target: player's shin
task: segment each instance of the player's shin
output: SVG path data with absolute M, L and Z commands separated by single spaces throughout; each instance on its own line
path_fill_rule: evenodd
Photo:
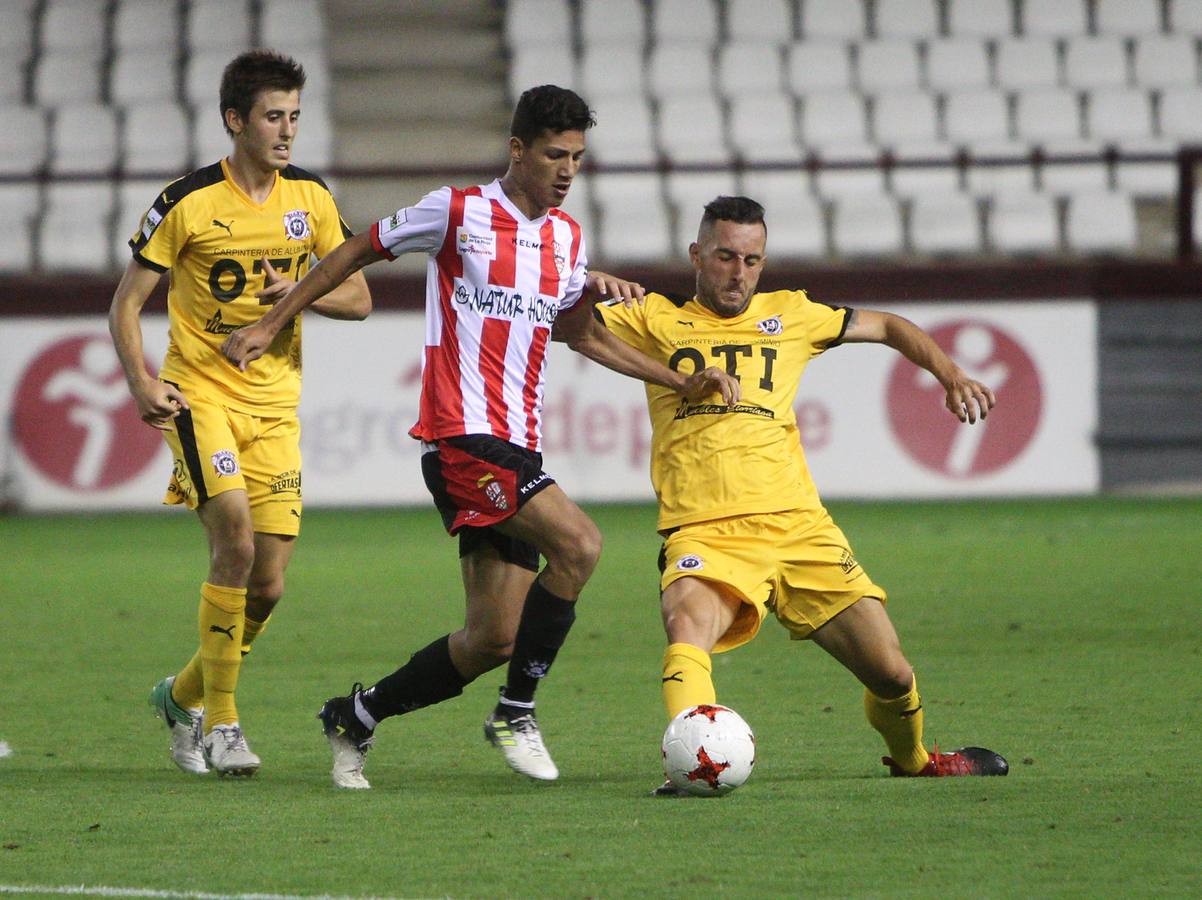
M 909 773 L 919 772 L 928 763 L 929 756 L 922 743 L 923 729 L 923 716 L 922 705 L 915 678 L 908 693 L 895 699 L 881 699 L 866 689 L 864 697 L 865 712 L 869 722 L 883 737 L 888 747 L 890 756 L 899 767 Z
M 171 690 L 172 698 L 178 705 L 186 709 L 196 709 L 202 706 L 204 701 L 204 683 L 201 652 L 199 648 L 190 660 L 179 672 L 176 677 Z
M 408 662 L 390 675 L 382 679 L 358 697 L 364 709 L 373 721 L 364 721 L 364 725 L 373 729 L 378 722 L 389 717 L 409 712 L 459 696 L 467 683 L 453 664 L 449 649 L 449 635 L 444 635 L 412 655 Z
M 253 619 L 248 615 L 244 617 L 244 628 L 240 651 L 243 658 L 250 652 L 251 646 L 256 639 L 267 629 L 271 617 L 270 614 L 261 621 Z
M 540 680 L 547 675 L 575 620 L 575 602 L 557 596 L 546 589 L 539 579 L 535 579 L 528 592 L 514 643 L 501 702 L 523 707 L 532 706 L 535 691 Z
M 717 700 L 712 678 L 712 666 L 710 654 L 695 646 L 684 643 L 673 643 L 668 646 L 663 656 L 662 694 L 668 718 L 672 719 L 680 712 L 691 707 L 704 704 L 713 705 Z
M 234 697 L 241 660 L 246 590 L 207 583 L 202 584 L 199 615 L 200 649 L 204 689 L 205 723 L 206 735 L 214 726 L 232 724 L 238 721 Z

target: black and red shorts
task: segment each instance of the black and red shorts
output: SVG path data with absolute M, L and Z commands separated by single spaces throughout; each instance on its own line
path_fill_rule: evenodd
M 427 445 L 422 457 L 423 476 L 449 534 L 460 536 L 460 556 L 465 556 L 483 543 L 494 545 L 504 559 L 534 571 L 538 569 L 538 550 L 531 545 L 506 536 L 492 527 L 514 515 L 530 498 L 556 482 L 542 470 L 542 455 L 493 436 L 478 434 L 444 438 Z

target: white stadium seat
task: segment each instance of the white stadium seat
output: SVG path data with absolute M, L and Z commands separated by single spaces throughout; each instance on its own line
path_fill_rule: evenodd
M 1066 42 L 1065 61 L 1066 84 L 1081 88 L 1125 86 L 1129 83 L 1127 56 L 1123 40 L 1117 37 L 1107 36 L 1103 37 L 1077 37 Z
M 1068 249 L 1084 253 L 1130 252 L 1136 249 L 1138 235 L 1136 215 L 1132 198 L 1125 193 L 1110 191 L 1096 192 L 1076 192 L 1068 198 L 1066 221 L 1066 242 Z
M 225 132 L 219 112 L 215 103 L 210 102 L 200 106 L 192 106 L 191 111 L 191 167 L 196 168 L 210 164 L 225 157 L 232 152 L 231 138 Z
M 90 0 L 49 0 L 42 14 L 40 33 L 41 46 L 43 50 L 56 51 L 68 50 L 80 56 L 87 56 L 96 62 L 104 54 L 107 4 Z
M 890 148 L 894 163 L 888 179 L 892 193 L 904 197 L 916 196 L 931 192 L 954 192 L 960 188 L 960 173 L 954 148 L 945 143 L 937 141 L 911 141 L 894 145 Z M 939 161 L 942 165 L 928 165 L 933 161 Z
M 732 153 L 726 142 L 722 112 L 717 99 L 711 96 L 672 97 L 662 100 L 659 107 L 659 147 L 667 158 L 674 163 L 727 163 L 732 161 Z
M 0 8 L 0 58 L 24 61 L 29 60 L 33 47 L 33 40 L 35 17 L 31 15 L 23 3 L 1 3 Z
M 1162 92 L 1159 107 L 1161 136 L 1178 141 L 1194 143 L 1202 141 L 1202 88 L 1194 87 L 1169 88 Z
M 788 0 L 725 0 L 725 10 L 727 33 L 734 39 L 770 40 L 783 44 L 791 41 L 794 35 L 793 4 Z
M 1145 139 L 1153 136 L 1153 126 L 1152 107 L 1148 94 L 1142 90 L 1118 87 L 1098 89 L 1087 95 L 1086 110 L 1089 136 L 1099 141 L 1118 144 L 1131 139 Z
M 1010 140 L 1009 110 L 1007 97 L 1000 92 L 987 89 L 974 89 L 949 93 L 945 96 L 943 117 L 945 134 L 948 141 L 958 146 L 970 146 L 980 141 L 994 142 Z
M 159 173 L 176 172 L 182 173 L 187 169 L 190 157 L 189 124 L 183 108 L 171 101 L 152 101 L 144 103 L 132 104 L 126 108 L 124 117 L 122 162 L 126 172 L 134 174 L 149 172 Z
M 591 183 L 600 220 L 600 246 L 595 258 L 605 264 L 616 262 L 661 262 L 674 257 L 669 236 L 668 218 L 662 197 L 658 175 L 645 173 L 594 175 Z
M 174 48 L 141 48 L 119 53 L 110 68 L 109 95 L 112 102 L 118 105 L 155 100 L 174 100 L 178 95 L 177 54 Z
M 515 103 L 523 92 L 533 86 L 550 83 L 573 89 L 578 87 L 575 56 L 569 44 L 524 44 L 513 47 L 508 72 L 510 99 Z
M 579 81 L 584 95 L 591 103 L 602 96 L 621 95 L 642 96 L 645 92 L 644 52 L 641 47 L 619 42 L 592 43 L 585 46 L 579 65 Z
M 251 19 L 250 8 L 246 0 L 192 0 L 186 8 L 185 31 L 190 48 L 194 51 L 219 51 L 230 57 L 243 50 L 251 48 Z
M 572 38 L 569 4 L 564 0 L 510 0 L 505 6 L 504 32 L 507 46 L 513 48 L 526 44 L 543 44 L 560 43 L 570 45 Z
M 718 69 L 717 88 L 722 95 L 730 99 L 753 96 L 756 92 L 776 92 L 782 88 L 782 60 L 779 45 L 774 42 L 742 40 L 723 44 L 718 51 Z
M 673 260 L 683 258 L 687 253 L 689 245 L 695 240 L 705 205 L 719 196 L 737 195 L 738 191 L 735 176 L 729 172 L 708 173 L 671 173 L 666 177 L 664 189 L 673 212 L 675 222 Z
M 49 271 L 76 272 L 109 270 L 112 261 L 111 222 L 113 210 L 113 190 L 111 184 L 69 183 L 50 183 L 47 189 L 46 207 L 37 225 L 38 253 L 41 268 Z
M 597 116 L 598 125 L 588 132 L 588 155 L 604 164 L 652 165 L 658 158 L 654 135 L 653 123 L 648 102 L 641 94 L 610 97 L 600 96 L 593 105 Z
M 922 91 L 896 90 L 879 94 L 873 99 L 872 108 L 873 133 L 876 143 L 884 147 L 893 147 L 901 144 L 932 143 L 938 140 L 938 129 L 935 99 L 932 94 Z
M 838 38 L 855 41 L 862 40 L 867 36 L 865 4 L 846 0 L 800 0 L 800 29 L 802 37 L 807 40 L 818 38 Z
M 644 5 L 639 0 L 580 0 L 579 14 L 582 42 L 586 51 L 595 43 L 627 43 L 640 52 L 646 39 L 646 17 Z
M 189 57 L 184 68 L 182 83 L 184 100 L 192 106 L 203 104 L 217 107 L 216 99 L 218 95 L 223 71 L 233 56 L 228 50 L 209 50 L 201 52 L 194 52 Z
M 155 201 L 165 185 L 164 181 L 141 179 L 125 179 L 118 186 L 112 229 L 113 241 L 113 258 L 117 268 L 123 268 L 131 258 L 131 251 L 127 242 L 139 228 L 142 217 Z
M 21 51 L 0 48 L 0 105 L 5 105 L 22 102 L 25 98 L 26 84 L 25 86 L 27 60 Z
M 850 53 L 845 42 L 812 40 L 792 43 L 786 54 L 786 81 L 789 88 L 797 96 L 820 90 L 849 89 L 853 83 Z
M 33 87 L 34 98 L 40 105 L 55 106 L 66 103 L 96 102 L 100 100 L 100 61 L 85 53 L 80 54 L 70 48 L 43 52 L 37 61 L 34 72 Z
M 1009 0 L 948 0 L 947 9 L 949 35 L 954 36 L 971 36 L 994 39 L 1014 35 L 1016 31 L 1013 19 L 1013 3 Z
M 1095 0 L 1095 25 L 1097 33 L 1126 36 L 1155 34 L 1161 31 L 1161 3 L 1157 0 Z
M 904 247 L 904 238 L 899 205 L 894 198 L 880 194 L 847 195 L 836 200 L 832 212 L 832 242 L 835 253 L 841 256 L 884 256 L 899 253 Z
M 660 99 L 671 96 L 709 95 L 712 89 L 713 51 L 709 43 L 669 41 L 659 43 L 651 53 L 648 69 L 648 85 L 652 94 Z
M 325 22 L 321 3 L 316 0 L 262 0 L 259 17 L 259 45 L 273 48 L 289 54 L 299 53 L 306 49 L 318 52 L 325 44 Z M 301 59 L 302 63 L 308 68 L 309 59 Z
M 177 53 L 181 27 L 176 4 L 163 2 L 159 0 L 121 0 L 114 9 L 112 32 L 113 44 L 116 50 L 145 49 L 162 53 L 166 52 Z
M 712 0 L 657 0 L 651 7 L 653 36 L 658 40 L 715 42 L 718 36 L 718 23 L 717 8 Z
M 859 45 L 857 70 L 859 88 L 868 94 L 883 90 L 894 90 L 917 87 L 919 83 L 919 62 L 917 46 L 913 41 L 900 39 L 865 42 Z
M 1080 121 L 1080 107 L 1077 95 L 1071 91 L 1053 88 L 1029 90 L 1016 96 L 1015 115 L 1016 131 L 1019 137 L 1034 144 L 1052 140 L 1076 139 L 1082 136 Z
M 855 167 L 823 166 L 817 170 L 814 177 L 814 187 L 817 194 L 825 200 L 850 196 L 883 195 L 886 191 L 884 170 L 879 166 L 879 154 L 876 148 L 869 145 L 831 145 L 818 154 L 820 159 L 832 163 L 858 163 Z
M 1198 63 L 1196 42 L 1193 38 L 1182 35 L 1149 35 L 1138 39 L 1135 43 L 1134 60 L 1135 83 L 1146 89 L 1150 89 L 1198 84 Z
M 797 117 L 793 98 L 779 92 L 758 94 L 730 103 L 728 130 L 729 142 L 742 159 L 749 162 L 801 162 L 801 153 L 797 135 Z
M 1202 0 L 1169 0 L 1168 13 L 1168 20 L 1171 31 L 1179 34 L 1196 36 L 1202 33 Z
M 19 183 L 0 183 L 0 209 L 5 210 L 6 228 L 5 242 L 0 243 L 0 272 L 17 272 L 26 271 L 33 267 L 34 259 L 33 223 L 37 220 L 41 207 L 41 191 L 35 182 Z
M 1053 252 L 1058 249 L 1059 241 L 1056 206 L 1053 198 L 1047 194 L 1004 193 L 994 198 L 988 208 L 988 231 L 993 250 L 1004 253 L 1024 254 Z
M 113 170 L 117 163 L 119 145 L 116 117 L 112 107 L 106 105 L 89 103 L 65 105 L 58 108 L 55 113 L 50 168 L 56 174 L 72 173 L 103 174 Z
M 878 37 L 906 37 L 920 39 L 929 39 L 939 35 L 939 16 L 936 0 L 877 0 L 875 7 L 875 29 Z
M 1067 37 L 1086 33 L 1088 20 L 1087 15 L 1086 0 L 1022 0 L 1022 25 L 1024 34 L 1054 37 Z
M 833 144 L 866 143 L 868 139 L 867 122 L 867 113 L 863 98 L 859 94 L 849 91 L 832 90 L 812 93 L 805 96 L 802 103 L 801 129 L 803 141 L 806 146 L 816 148 Z
M 984 42 L 977 38 L 952 38 L 954 39 L 930 41 L 927 45 L 927 82 L 931 89 L 937 91 L 948 91 L 987 87 L 990 83 L 990 74 L 988 58 Z
M 0 128 L 0 175 L 31 175 L 36 173 L 46 161 L 49 145 L 46 115 L 42 109 L 32 106 L 0 104 L 0 122 L 5 122 L 5 127 Z
M 809 258 L 820 256 L 826 252 L 826 236 L 825 217 L 822 205 L 809 189 L 809 176 L 803 169 L 787 171 L 746 171 L 742 177 L 741 192 L 765 207 L 765 220 L 768 230 L 767 254 L 774 259 Z
M 1031 165 L 1029 148 L 1024 144 L 1013 141 L 979 141 L 973 145 L 969 164 L 966 171 L 966 187 L 975 196 L 987 197 L 1012 192 L 1023 193 L 1033 191 L 1036 183 L 1036 169 Z
M 1059 83 L 1059 66 L 1055 44 L 1046 38 L 1017 38 L 998 41 L 996 45 L 996 76 L 999 87 L 1011 89 L 1052 86 Z
M 932 192 L 919 193 L 912 201 L 910 212 L 910 243 L 916 252 L 932 255 L 974 253 L 981 251 L 981 227 L 977 200 L 970 195 L 960 192 Z

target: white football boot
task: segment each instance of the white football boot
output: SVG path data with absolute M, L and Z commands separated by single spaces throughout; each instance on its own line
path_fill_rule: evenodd
M 221 776 L 228 775 L 238 777 L 254 775 L 261 763 L 260 758 L 250 750 L 239 724 L 234 723 L 227 725 L 217 725 L 203 738 L 205 753 L 209 766 Z
M 556 780 L 559 773 L 545 746 L 533 710 L 514 717 L 495 711 L 484 722 L 484 733 L 487 740 L 501 751 L 510 767 L 520 773 L 534 779 L 548 781 Z
M 171 692 L 176 676 L 168 676 L 153 687 L 148 700 L 155 714 L 171 730 L 171 741 L 170 750 L 173 761 L 183 771 L 195 774 L 206 774 L 210 771 L 205 758 L 202 731 L 202 713 L 181 708 L 173 699 Z

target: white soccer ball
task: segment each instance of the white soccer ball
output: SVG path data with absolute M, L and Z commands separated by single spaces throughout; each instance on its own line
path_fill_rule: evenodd
M 665 776 L 678 788 L 696 796 L 718 796 L 726 794 L 743 784 L 750 775 L 756 761 L 755 736 L 743 718 L 727 707 L 715 705 L 701 705 L 684 710 L 671 721 L 663 737 L 662 750 Z

